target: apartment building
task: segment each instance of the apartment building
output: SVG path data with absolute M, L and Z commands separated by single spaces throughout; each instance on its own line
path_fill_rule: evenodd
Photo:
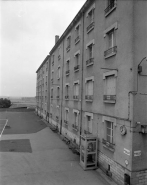
M 48 76 L 49 62 L 49 55 L 47 55 L 47 56 L 39 67 L 36 72 L 37 73 L 36 88 L 36 110 L 37 114 L 45 119 L 47 119 L 48 115 L 48 106 L 49 102 L 48 97 L 49 99 L 48 94 L 49 96 L 48 89 L 48 83 L 49 79 L 48 81 L 49 75 Z
M 138 1 L 132 0 L 127 1 L 117 0 L 87 0 L 60 38 L 56 36 L 54 45 L 50 52 L 50 58 L 48 76 L 49 81 L 48 90 L 48 105 L 49 123 L 57 127 L 62 135 L 71 139 L 73 143 L 80 147 L 81 143 L 81 135 L 91 134 L 97 137 L 98 141 L 98 153 L 97 162 L 99 167 L 105 171 L 107 175 L 111 176 L 118 184 L 145 185 L 147 184 L 147 97 L 147 40 L 147 26 L 146 22 L 147 16 L 147 2 L 143 0 Z M 44 90 L 41 85 L 43 76 L 39 77 L 42 73 L 43 63 L 37 71 L 38 78 L 37 79 L 38 114 L 43 115 L 43 106 L 41 97 L 43 97 Z

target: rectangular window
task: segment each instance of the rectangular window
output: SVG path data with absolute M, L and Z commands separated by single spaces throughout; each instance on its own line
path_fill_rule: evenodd
M 87 80 L 86 87 L 86 95 L 92 96 L 93 94 L 93 80 Z
M 71 40 L 71 36 L 68 36 L 67 39 L 67 46 L 66 51 L 68 52 L 70 50 Z
M 77 82 L 78 83 L 74 83 L 74 99 L 78 99 L 79 95 L 79 83 Z
M 69 117 L 68 113 L 69 115 L 69 110 L 65 109 L 65 120 L 64 118 L 65 125 L 68 125 Z
M 113 122 L 108 121 L 104 121 L 106 122 L 106 138 L 107 142 L 114 144 L 113 143 Z
M 88 57 L 90 60 L 93 56 L 93 44 L 90 44 L 88 47 Z
M 89 132 L 91 135 L 92 131 L 92 117 L 88 115 L 86 115 L 86 131 L 89 135 Z
M 60 96 L 60 87 L 57 87 L 57 100 Z
M 69 67 L 69 62 L 71 61 L 67 60 L 66 63 L 66 76 L 68 76 L 70 72 Z
M 75 126 L 78 126 L 78 113 L 76 112 L 74 112 L 74 120 Z
M 58 79 L 60 79 L 60 67 L 58 67 Z
M 51 89 L 51 98 L 53 98 L 53 89 Z
M 66 85 L 65 88 L 65 99 L 69 99 L 69 85 Z
M 107 33 L 108 41 L 108 49 L 114 47 L 114 29 L 112 30 L 111 31 Z
M 116 81 L 117 71 L 110 71 L 112 72 L 108 72 L 104 73 L 103 79 L 105 80 L 104 83 L 105 83 L 104 86 L 104 96 L 103 98 L 105 103 L 115 103 L 116 101 Z
M 92 24 L 90 23 L 94 22 L 94 9 L 92 9 L 88 14 L 89 24 Z

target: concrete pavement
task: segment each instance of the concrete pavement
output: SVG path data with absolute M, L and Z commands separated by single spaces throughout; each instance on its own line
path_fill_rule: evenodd
M 80 167 L 79 162 L 79 156 L 73 153 L 69 150 L 67 145 L 60 139 L 59 135 L 54 133 L 47 127 L 35 133 L 23 134 L 11 134 L 3 135 L 1 139 L 3 140 L 22 139 L 29 139 L 31 144 L 32 153 L 14 152 L 0 152 L 0 185 L 90 185 L 110 185 L 108 183 L 115 184 L 106 178 L 101 176 L 103 176 L 101 171 L 98 172 L 94 170 L 90 171 L 85 171 Z

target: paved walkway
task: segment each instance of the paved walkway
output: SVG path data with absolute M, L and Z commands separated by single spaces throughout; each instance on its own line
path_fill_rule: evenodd
M 0 152 L 0 185 L 109 185 L 109 183 L 114 184 L 107 179 L 100 171 L 98 172 L 94 170 L 90 171 L 85 171 L 80 167 L 79 162 L 79 156 L 71 152 L 68 148 L 66 144 L 60 139 L 59 135 L 51 131 L 48 127 L 44 128 L 36 133 L 22 134 L 8 134 L 2 135 L 1 140 L 25 139 L 29 139 L 32 149 L 32 153 L 20 152 Z M 34 121 L 30 119 L 38 120 L 39 118 L 35 115 L 29 116 L 35 113 L 25 113 L 27 118 L 29 122 L 28 126 Z M 43 123 L 41 120 L 37 123 L 42 122 L 41 127 Z M 25 119 L 25 116 L 22 118 Z M 26 123 L 26 121 L 23 122 Z

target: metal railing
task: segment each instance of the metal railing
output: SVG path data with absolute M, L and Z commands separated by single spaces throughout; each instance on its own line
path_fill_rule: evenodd
M 80 41 L 80 37 L 78 35 L 77 38 L 75 40 L 75 44 Z
M 94 58 L 91 58 L 86 61 L 86 66 L 93 65 L 94 63 Z
M 80 70 L 79 69 L 79 65 L 77 65 L 74 67 L 74 71 Z
M 105 11 L 105 14 L 107 14 L 111 9 L 115 7 L 115 1 L 116 0 L 112 1 L 104 11 Z
M 94 22 L 90 23 L 90 24 L 87 28 L 87 32 L 88 32 L 93 29 L 94 29 Z
M 104 51 L 104 57 L 106 57 L 112 54 L 116 54 L 117 50 L 117 46 L 114 46 L 114 47 L 107 49 L 109 50 Z

